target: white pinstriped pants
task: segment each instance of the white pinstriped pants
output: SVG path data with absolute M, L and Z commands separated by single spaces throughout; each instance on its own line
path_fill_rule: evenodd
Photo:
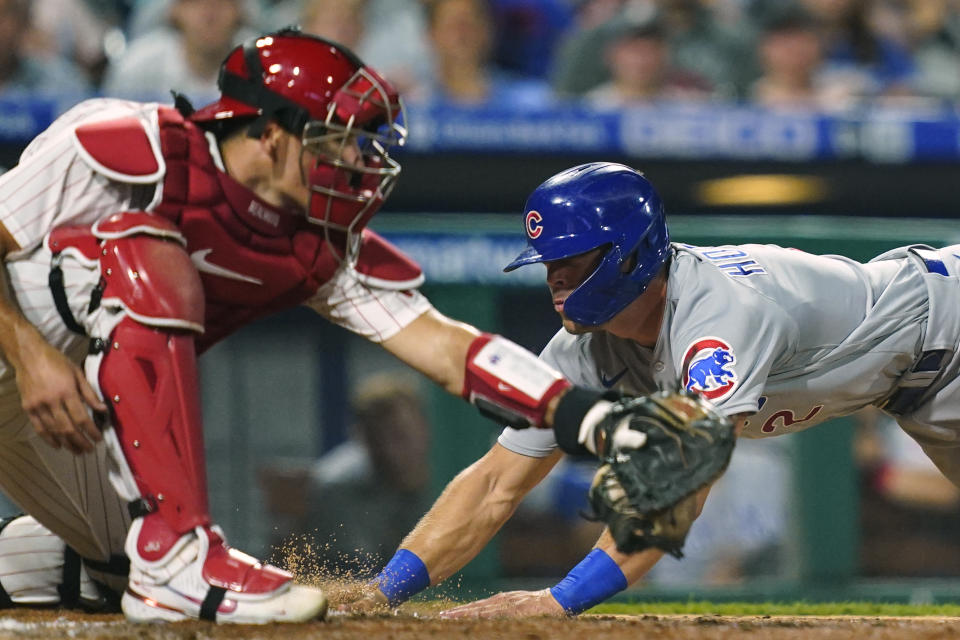
M 125 501 L 118 496 L 109 479 L 110 459 L 103 442 L 99 443 L 94 452 L 78 456 L 65 449 L 54 450 L 37 435 L 22 408 L 13 370 L 5 360 L 0 359 L 0 488 L 22 509 L 64 540 L 82 556 L 97 560 L 106 560 L 112 555 L 121 554 L 130 520 Z M 48 283 L 51 254 L 44 246 L 24 258 L 6 263 L 5 272 L 13 298 L 29 321 L 40 329 L 49 342 L 79 364 L 83 362 L 88 348 L 88 338 L 76 335 L 66 328 L 55 307 Z M 93 288 L 99 280 L 99 270 L 85 267 L 66 257 L 62 264 L 66 291 L 76 318 L 85 328 L 115 322 L 102 307 L 88 317 L 85 312 Z

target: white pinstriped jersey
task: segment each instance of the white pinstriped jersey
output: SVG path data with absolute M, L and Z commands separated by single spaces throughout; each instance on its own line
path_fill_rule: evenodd
M 136 207 L 134 203 L 144 201 L 143 189 L 153 190 L 154 185 L 138 186 L 110 179 L 91 168 L 78 151 L 72 132 L 79 124 L 133 116 L 140 120 L 155 143 L 158 136 L 157 105 L 110 99 L 96 99 L 83 102 L 66 113 L 27 147 L 18 166 L 0 177 L 0 220 L 22 249 L 7 256 L 8 265 L 13 265 L 36 249 L 52 228 L 64 225 L 89 225 L 109 215 Z M 305 303 L 332 321 L 373 341 L 381 341 L 392 336 L 429 308 L 429 302 L 416 291 L 397 291 L 372 285 L 347 267 L 341 267 L 329 282 Z M 215 143 L 211 147 L 215 162 L 222 166 Z M 154 197 L 149 209 L 159 198 Z
M 960 398 L 953 386 L 958 366 L 957 346 L 960 335 L 960 246 L 943 248 L 938 254 L 949 275 L 929 272 L 921 258 L 897 249 L 865 265 L 839 256 L 819 256 L 768 245 L 701 247 L 677 245 L 669 271 L 665 313 L 656 345 L 651 349 L 600 331 L 576 336 L 561 330 L 545 348 L 542 357 L 575 384 L 597 388 L 614 387 L 633 395 L 682 386 L 708 396 L 726 415 L 749 414 L 744 436 L 765 437 L 798 431 L 869 405 L 879 405 L 896 390 L 900 378 L 924 352 L 941 348 L 951 352 L 936 383 L 927 389 L 922 402 L 899 421 L 912 432 L 941 441 L 960 440 Z M 523 455 L 545 456 L 556 446 L 551 432 L 505 429 L 498 442 Z

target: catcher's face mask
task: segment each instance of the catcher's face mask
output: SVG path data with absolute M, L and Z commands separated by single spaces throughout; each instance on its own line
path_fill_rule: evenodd
M 312 193 L 305 217 L 311 223 L 325 227 L 329 243 L 332 232 L 336 234 L 334 245 L 343 247 L 345 234 L 347 259 L 355 259 L 359 244 L 359 233 L 378 209 L 394 186 L 401 167 L 389 154 L 392 148 L 403 144 L 406 133 L 402 123 L 402 103 L 393 87 L 343 46 L 293 29 L 287 29 L 253 39 L 234 49 L 222 65 L 218 82 L 222 95 L 218 101 L 191 114 L 192 121 L 203 122 L 242 117 L 254 118 L 247 134 L 258 137 L 267 121 L 272 120 L 301 139 L 303 151 L 309 153 L 312 161 L 304 171 L 303 180 Z
M 313 193 L 309 208 L 308 221 L 334 230 L 355 233 L 365 226 L 393 188 L 401 167 L 390 155 L 390 150 L 404 143 L 406 133 L 399 120 L 403 111 L 399 100 L 386 83 L 370 69 L 362 68 L 334 95 L 328 106 L 324 121 L 312 120 L 305 126 L 302 140 L 304 148 L 316 157 L 316 162 L 308 176 L 308 184 Z

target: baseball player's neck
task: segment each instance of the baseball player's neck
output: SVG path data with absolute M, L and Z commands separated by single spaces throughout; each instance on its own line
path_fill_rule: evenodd
M 654 279 L 643 293 L 618 314 L 602 327 L 604 331 L 621 338 L 632 340 L 644 346 L 654 348 L 659 335 L 666 302 L 666 274 L 663 270 L 659 275 Z

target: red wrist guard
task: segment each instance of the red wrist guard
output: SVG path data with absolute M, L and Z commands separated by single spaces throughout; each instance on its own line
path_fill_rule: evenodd
M 531 426 L 546 427 L 544 417 L 549 401 L 571 386 L 560 373 L 528 351 L 508 340 L 492 334 L 482 334 L 473 341 L 468 350 L 462 396 L 477 407 L 485 416 L 517 428 L 523 428 Z

